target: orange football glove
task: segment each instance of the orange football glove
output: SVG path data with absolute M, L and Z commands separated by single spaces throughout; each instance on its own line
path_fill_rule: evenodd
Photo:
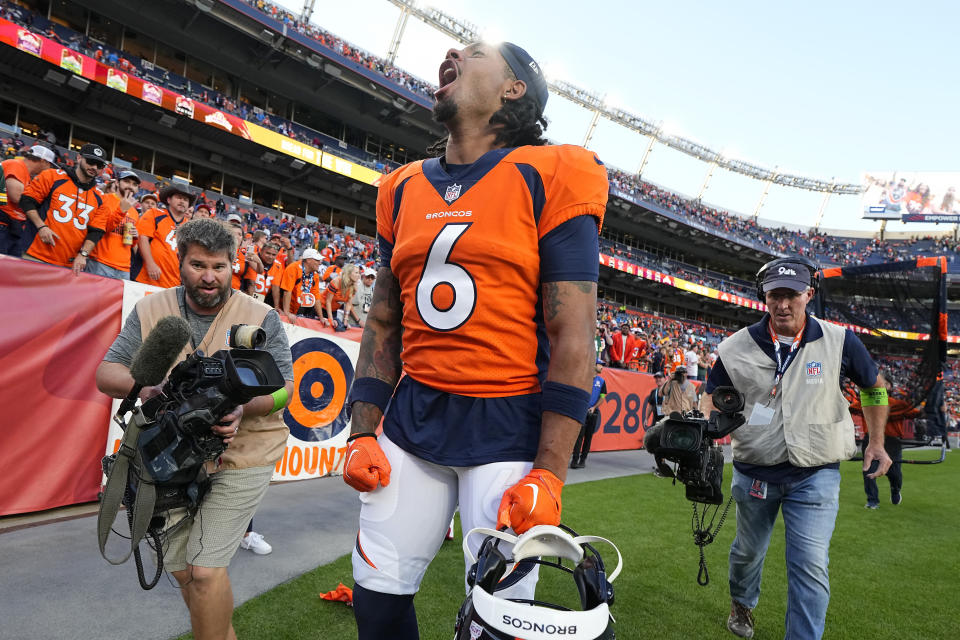
M 363 492 L 369 492 L 375 490 L 379 484 L 384 487 L 388 486 L 390 480 L 391 466 L 379 445 L 375 434 L 354 439 L 349 444 L 347 449 L 343 472 L 343 478 L 346 483 L 357 490 Z
M 560 522 L 562 481 L 551 472 L 545 469 L 532 469 L 529 474 L 504 493 L 498 511 L 498 527 L 504 526 L 512 528 L 518 535 L 523 533 L 534 526 L 543 524 L 557 526 Z

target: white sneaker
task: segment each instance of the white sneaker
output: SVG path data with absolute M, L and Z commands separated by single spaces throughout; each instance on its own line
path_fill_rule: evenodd
M 241 548 L 250 550 L 259 555 L 266 555 L 272 552 L 272 546 L 266 542 L 264 538 L 261 534 L 254 532 L 250 532 L 241 540 L 240 545 Z

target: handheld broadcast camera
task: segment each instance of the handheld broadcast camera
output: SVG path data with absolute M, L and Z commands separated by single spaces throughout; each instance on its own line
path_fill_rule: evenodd
M 664 418 L 647 430 L 644 439 L 644 447 L 654 455 L 660 473 L 668 477 L 674 477 L 686 486 L 686 499 L 695 502 L 718 505 L 722 503 L 723 497 L 721 486 L 724 460 L 722 449 L 714 442 L 726 436 L 746 422 L 743 415 L 744 401 L 743 395 L 732 386 L 717 387 L 711 396 L 716 410 L 707 420 L 700 411 L 695 410 L 682 414 L 675 412 Z M 676 472 L 665 464 L 664 459 L 677 463 Z
M 173 368 L 161 394 L 145 402 L 141 412 L 148 423 L 142 428 L 139 444 L 144 466 L 155 483 L 181 484 L 192 481 L 197 467 L 205 461 L 216 459 L 225 449 L 222 438 L 210 430 L 230 411 L 258 396 L 269 394 L 285 386 L 283 378 L 271 354 L 257 349 L 265 343 L 266 337 L 262 327 L 235 324 L 230 331 L 230 350 L 220 350 L 207 357 L 200 351 L 195 352 Z

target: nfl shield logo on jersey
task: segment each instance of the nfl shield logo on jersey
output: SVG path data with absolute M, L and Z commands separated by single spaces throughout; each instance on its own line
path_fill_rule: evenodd
M 806 364 L 806 384 L 822 384 L 822 362 L 812 361 Z
M 451 203 L 460 197 L 462 185 L 461 185 L 455 183 L 450 185 L 446 188 L 444 199 L 447 203 Z

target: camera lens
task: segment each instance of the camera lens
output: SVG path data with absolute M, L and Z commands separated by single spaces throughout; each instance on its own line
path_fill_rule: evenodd
M 675 425 L 670 425 L 670 428 L 666 430 L 662 436 L 662 446 L 669 449 L 684 451 L 692 451 L 698 448 L 700 440 L 699 428 L 695 427 Z
M 724 386 L 716 388 L 712 395 L 713 403 L 716 409 L 723 413 L 735 413 L 743 410 L 744 406 L 744 400 L 742 394 L 732 386 Z

